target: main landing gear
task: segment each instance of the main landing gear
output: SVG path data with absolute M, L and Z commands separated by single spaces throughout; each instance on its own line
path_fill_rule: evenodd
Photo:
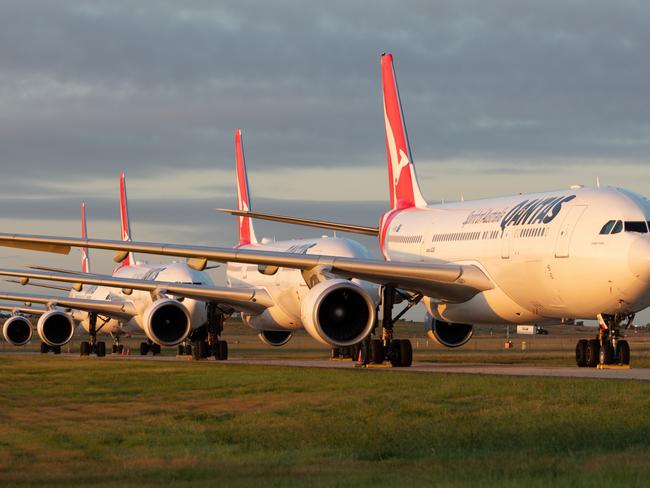
M 161 346 L 152 342 L 150 339 L 145 342 L 140 342 L 140 355 L 145 356 L 150 352 L 151 352 L 153 356 L 159 355 L 161 352 Z
M 619 365 L 626 366 L 630 364 L 630 348 L 628 342 L 624 340 L 621 331 L 621 327 L 629 328 L 634 318 L 634 314 L 626 315 L 627 314 L 605 315 L 598 314 L 599 330 L 597 338 L 589 340 L 583 339 L 578 342 L 576 348 L 576 362 L 579 367 L 593 367 L 611 365 Z M 628 321 L 623 325 L 624 320 Z
M 41 354 L 46 354 L 51 351 L 52 353 L 56 355 L 61 354 L 61 346 L 51 346 L 44 342 L 40 342 L 40 350 Z
M 96 313 L 90 312 L 88 316 L 89 324 L 89 341 L 82 341 L 80 344 L 80 356 L 88 356 L 91 354 L 95 354 L 99 357 L 104 357 L 106 354 L 106 344 L 102 341 L 97 342 L 97 334 L 104 326 L 108 322 L 108 318 L 104 322 L 98 329 L 97 322 L 98 317 Z
M 364 363 L 383 364 L 386 360 L 394 367 L 410 367 L 412 364 L 412 345 L 409 339 L 394 339 L 394 323 L 402 317 L 405 313 L 422 299 L 422 295 L 408 296 L 402 294 L 394 288 L 389 286 L 382 287 L 382 304 L 381 338 L 373 339 L 366 343 L 365 347 L 367 352 Z M 396 295 L 399 295 L 408 302 L 405 308 L 397 315 L 393 318 L 393 311 Z
M 207 307 L 208 317 L 207 323 L 205 326 L 205 334 L 196 341 L 191 349 L 193 359 L 205 359 L 214 356 L 216 360 L 228 360 L 228 342 L 219 339 L 223 331 L 223 327 L 226 316 L 226 312 L 214 304 L 209 303 Z

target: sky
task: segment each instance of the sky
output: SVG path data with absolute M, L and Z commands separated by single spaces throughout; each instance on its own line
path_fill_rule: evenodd
M 118 237 L 117 179 L 120 171 L 127 173 L 134 239 L 230 246 L 234 241 L 234 218 L 214 212 L 214 207 L 235 205 L 233 129 L 242 128 L 254 209 L 374 225 L 387 204 L 386 160 L 378 56 L 392 51 L 414 160 L 424 195 L 431 202 L 565 188 L 575 184 L 608 183 L 650 195 L 650 176 L 646 170 L 650 152 L 650 3 L 639 1 L 370 1 L 286 2 L 147 1 L 1 0 L 0 5 L 0 222 L 3 231 L 77 235 L 79 201 L 87 200 L 91 235 L 106 238 Z M 78 254 L 67 257 L 0 249 L 0 265 L 35 264 L 78 266 Z M 258 234 L 279 238 L 318 235 L 321 231 L 259 223 Z M 97 271 L 111 271 L 110 255 L 93 253 Z

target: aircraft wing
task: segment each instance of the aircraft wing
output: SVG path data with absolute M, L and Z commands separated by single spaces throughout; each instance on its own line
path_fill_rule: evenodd
M 134 304 L 127 302 L 118 302 L 114 301 L 52 296 L 31 294 L 23 294 L 0 292 L 0 299 L 20 302 L 45 304 L 48 307 L 58 307 L 67 308 L 90 312 L 95 312 L 121 320 L 130 319 L 137 314 Z
M 379 234 L 379 228 L 333 222 L 315 219 L 310 219 L 257 212 L 244 210 L 240 210 L 217 208 L 216 210 L 221 212 L 230 214 L 236 216 L 241 216 L 290 224 L 320 228 L 331 230 L 374 236 L 377 237 Z
M 426 296 L 449 302 L 465 302 L 480 292 L 493 288 L 493 283 L 478 267 L 471 265 L 448 263 L 415 263 L 300 254 L 214 247 L 142 242 L 125 242 L 109 240 L 14 234 L 1 233 L 0 238 L 0 246 L 66 254 L 70 252 L 71 247 L 90 248 L 117 251 L 114 260 L 118 261 L 128 252 L 183 257 L 188 258 L 191 265 L 197 269 L 203 269 L 208 261 L 245 263 L 268 267 L 283 267 L 299 269 L 308 272 L 325 272 L 348 278 L 358 278 L 384 285 L 388 285 L 421 293 Z
M 239 311 L 257 314 L 274 304 L 273 300 L 264 289 L 250 288 L 237 288 L 197 285 L 191 284 L 114 277 L 105 275 L 89 274 L 70 274 L 29 270 L 20 270 L 0 269 L 0 276 L 9 276 L 20 278 L 21 284 L 27 284 L 30 279 L 35 279 L 70 283 L 79 288 L 84 284 L 117 288 L 125 290 L 138 290 L 188 298 L 227 305 Z
M 0 305 L 0 310 L 5 311 L 9 311 L 13 313 L 19 312 L 18 313 L 34 315 L 41 315 L 45 314 L 48 310 L 44 309 L 37 309 L 29 307 L 23 307 L 7 305 Z

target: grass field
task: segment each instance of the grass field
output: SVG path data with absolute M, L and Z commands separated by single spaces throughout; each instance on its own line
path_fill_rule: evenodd
M 203 362 L 159 363 L 0 354 L 0 486 L 514 486 L 647 486 L 650 473 L 650 385 L 642 382 L 404 374 L 357 370 L 322 370 L 243 366 Z

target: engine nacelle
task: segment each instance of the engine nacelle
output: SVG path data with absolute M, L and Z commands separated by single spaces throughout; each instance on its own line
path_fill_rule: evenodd
M 301 317 L 304 328 L 314 339 L 327 346 L 348 346 L 359 342 L 367 336 L 373 328 L 375 320 L 375 305 L 368 292 L 353 282 L 342 279 L 333 279 L 323 281 L 311 288 L 301 304 Z
M 191 326 L 191 322 L 190 315 L 186 307 L 178 301 L 168 298 L 162 298 L 151 304 L 145 311 L 143 318 L 143 326 L 146 336 L 153 342 L 162 346 L 174 346 L 179 344 L 188 336 Z
M 6 320 L 3 326 L 3 336 L 7 342 L 14 346 L 22 346 L 26 344 L 31 340 L 32 334 L 32 329 L 31 322 L 26 318 L 22 316 L 12 316 Z
M 282 346 L 289 342 L 293 335 L 291 331 L 280 331 L 262 330 L 258 335 L 259 340 L 267 345 L 277 347 Z
M 37 323 L 37 332 L 41 340 L 48 345 L 52 347 L 62 346 L 66 344 L 72 339 L 74 331 L 74 323 L 72 318 L 69 314 L 59 310 L 51 310 L 40 317 Z
M 428 336 L 433 340 L 439 344 L 449 348 L 459 347 L 467 343 L 473 335 L 473 325 L 469 324 L 455 323 L 451 323 L 437 320 L 427 313 L 425 319 L 425 325 Z

